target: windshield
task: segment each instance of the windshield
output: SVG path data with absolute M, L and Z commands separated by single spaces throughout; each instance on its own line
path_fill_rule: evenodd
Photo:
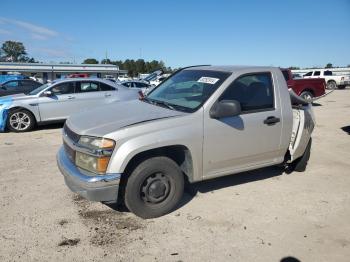
M 35 89 L 28 94 L 31 95 L 36 95 L 41 92 L 41 91 L 45 89 L 51 85 L 51 83 L 47 83 L 45 84 L 44 84 Z
M 146 101 L 152 102 L 156 104 L 162 105 L 166 104 L 168 108 L 188 112 L 193 112 L 197 110 L 215 91 L 232 73 L 218 71 L 204 70 L 186 69 L 175 74 L 156 88 L 146 97 Z

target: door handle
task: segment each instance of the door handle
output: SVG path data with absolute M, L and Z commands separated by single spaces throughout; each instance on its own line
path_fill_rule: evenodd
M 110 94 L 105 94 L 105 97 L 110 97 L 112 95 Z
M 73 96 L 68 96 L 68 98 L 69 100 L 74 99 L 76 98 Z
M 263 123 L 270 126 L 271 125 L 273 125 L 279 122 L 280 122 L 280 118 L 274 117 L 275 116 L 270 116 L 266 118 Z

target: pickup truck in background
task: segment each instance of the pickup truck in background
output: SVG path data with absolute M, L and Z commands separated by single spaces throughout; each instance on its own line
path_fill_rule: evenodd
M 311 105 L 288 89 L 280 68 L 268 67 L 216 66 L 199 66 L 181 69 L 155 88 L 143 99 L 110 104 L 73 115 L 67 120 L 63 130 L 63 145 L 57 155 L 57 163 L 68 187 L 88 200 L 112 203 L 122 199 L 130 211 L 143 218 L 151 218 L 161 216 L 170 212 L 179 204 L 183 194 L 185 180 L 191 183 L 269 166 L 283 164 L 296 171 L 304 171 L 310 155 L 311 143 L 311 136 L 315 123 Z
M 292 72 L 288 69 L 281 69 L 282 72 L 285 79 L 287 83 L 288 88 L 290 88 L 299 96 L 306 100 L 311 101 L 316 97 L 319 97 L 325 94 L 326 83 L 324 79 L 310 79 L 294 78 Z
M 348 85 L 350 85 L 350 75 L 335 75 L 332 71 L 327 69 L 322 70 L 316 69 L 318 70 L 313 70 L 303 75 L 303 78 L 309 79 L 307 78 L 316 79 L 321 78 L 325 79 L 326 84 L 328 89 L 334 89 L 338 88 L 339 89 L 343 89 Z

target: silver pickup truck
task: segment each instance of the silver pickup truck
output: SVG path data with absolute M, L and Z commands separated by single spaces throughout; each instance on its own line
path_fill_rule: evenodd
M 195 182 L 278 164 L 287 165 L 297 171 L 304 171 L 310 155 L 311 135 L 315 124 L 311 105 L 289 92 L 284 78 L 279 68 L 266 67 L 199 66 L 186 68 L 178 71 L 152 91 L 142 100 L 127 101 L 108 105 L 71 116 L 67 121 L 63 130 L 63 145 L 57 156 L 58 165 L 68 187 L 88 200 L 106 202 L 115 202 L 121 198 L 130 211 L 143 218 L 158 217 L 171 211 L 178 205 L 183 193 L 184 181 Z

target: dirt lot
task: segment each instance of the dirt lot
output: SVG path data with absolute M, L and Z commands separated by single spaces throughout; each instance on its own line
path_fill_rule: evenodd
M 317 120 L 311 158 L 306 172 L 286 174 L 274 167 L 199 183 L 189 188 L 179 209 L 164 217 L 150 220 L 142 220 L 125 211 L 117 211 L 100 203 L 90 203 L 71 193 L 67 188 L 56 166 L 55 155 L 61 143 L 60 127 L 46 127 L 36 131 L 23 134 L 5 133 L 0 135 L 0 261 L 272 261 L 279 261 L 289 255 L 303 261 L 350 261 L 350 89 L 336 91 L 319 101 L 315 109 Z

